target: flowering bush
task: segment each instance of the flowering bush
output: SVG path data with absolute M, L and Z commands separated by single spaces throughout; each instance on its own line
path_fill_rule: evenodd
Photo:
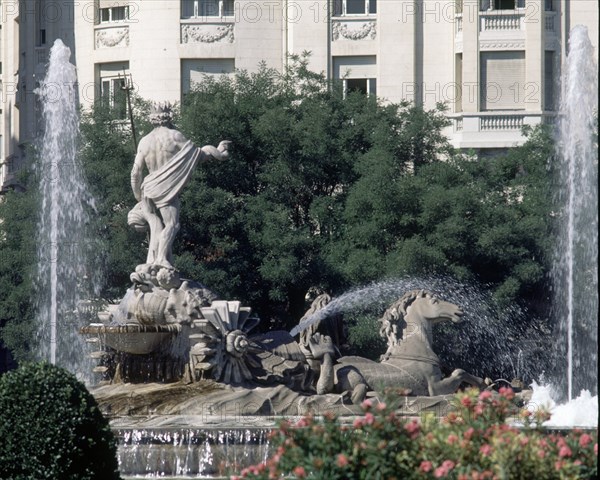
M 457 395 L 455 409 L 439 421 L 435 417 L 424 415 L 420 420 L 399 418 L 392 408 L 383 403 L 373 404 L 369 399 L 362 403 L 364 415 L 355 419 L 352 425 L 346 425 L 331 414 L 317 420 L 311 416 L 304 417 L 294 425 L 284 422 L 272 435 L 274 454 L 266 462 L 243 470 L 238 478 L 273 479 L 285 477 L 319 479 L 419 479 L 448 478 L 460 480 L 505 479 L 597 479 L 597 430 L 592 433 L 574 430 L 566 434 L 550 433 L 538 427 L 548 418 L 548 412 L 520 410 L 515 406 L 513 390 L 506 388 L 498 392 L 470 390 Z M 523 426 L 518 428 L 507 423 L 507 417 L 519 416 Z

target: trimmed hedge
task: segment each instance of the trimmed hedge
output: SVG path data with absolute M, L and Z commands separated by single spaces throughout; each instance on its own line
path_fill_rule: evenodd
M 94 398 L 82 383 L 66 370 L 46 363 L 29 363 L 0 377 L 0 479 L 8 480 L 120 480 L 116 453 L 116 441 Z

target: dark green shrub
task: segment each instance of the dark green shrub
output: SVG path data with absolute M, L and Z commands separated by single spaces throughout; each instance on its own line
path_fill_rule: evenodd
M 0 479 L 8 480 L 120 480 L 116 455 L 116 443 L 108 422 L 102 415 L 94 398 L 76 378 L 64 369 L 45 363 L 30 363 L 0 377 Z

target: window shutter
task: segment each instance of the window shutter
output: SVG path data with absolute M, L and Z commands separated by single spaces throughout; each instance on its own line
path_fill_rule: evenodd
M 351 78 L 376 78 L 377 74 L 376 56 L 341 56 L 333 58 L 334 78 L 339 79 L 346 77 Z
M 481 52 L 481 110 L 524 110 L 524 101 L 527 93 L 525 82 L 525 54 L 521 51 L 506 51 L 502 52 Z

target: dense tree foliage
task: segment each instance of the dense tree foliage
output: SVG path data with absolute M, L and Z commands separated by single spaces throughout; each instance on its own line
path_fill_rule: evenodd
M 34 334 L 32 301 L 31 297 L 36 253 L 35 236 L 36 214 L 35 179 L 24 173 L 19 182 L 28 189 L 24 192 L 15 190 L 6 192 L 0 201 L 0 346 L 5 345 L 12 353 L 14 357 L 22 360 L 31 359 L 30 352 Z
M 181 228 L 174 247 L 176 265 L 186 277 L 201 281 L 224 298 L 243 300 L 263 318 L 263 326 L 292 327 L 306 309 L 305 294 L 313 285 L 337 295 L 353 286 L 400 275 L 437 274 L 488 285 L 500 303 L 522 302 L 544 308 L 551 226 L 550 173 L 547 167 L 554 148 L 548 131 L 542 127 L 529 131 L 526 144 L 497 157 L 482 158 L 453 151 L 442 131 L 447 122 L 442 105 L 429 112 L 408 103 L 390 104 L 356 93 L 343 94 L 340 85 L 306 69 L 306 58 L 294 58 L 284 75 L 262 66 L 256 73 L 236 72 L 235 76 L 204 80 L 187 93 L 176 117 L 176 126 L 199 146 L 227 139 L 233 142 L 230 160 L 200 164 L 182 195 Z M 126 226 L 127 211 L 136 204 L 128 182 L 134 154 L 130 131 L 111 120 L 111 112 L 100 106 L 82 119 L 82 158 L 90 184 L 97 199 L 98 254 L 106 265 L 104 297 L 119 297 L 127 287 L 130 272 L 145 259 L 147 238 Z M 5 325 L 13 323 L 17 317 L 1 289 L 0 314 Z M 148 105 L 137 101 L 136 126 L 141 135 L 150 128 L 142 119 Z M 0 251 L 19 249 L 17 240 L 0 244 Z M 7 216 L 4 225 L 9 232 L 20 219 Z M 0 281 L 16 284 L 6 268 Z M 28 308 L 21 297 L 20 308 Z M 13 195 L 5 203 L 16 202 Z

